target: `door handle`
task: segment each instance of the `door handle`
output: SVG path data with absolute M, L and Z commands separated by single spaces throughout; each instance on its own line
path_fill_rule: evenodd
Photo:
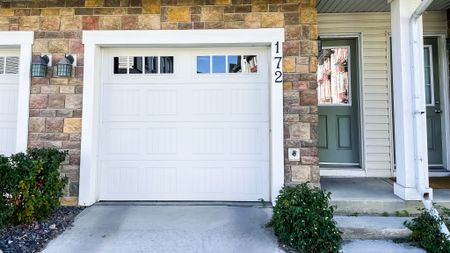
M 439 114 L 440 112 L 441 114 L 441 110 L 439 109 L 435 109 L 435 111 L 434 109 L 435 113 Z

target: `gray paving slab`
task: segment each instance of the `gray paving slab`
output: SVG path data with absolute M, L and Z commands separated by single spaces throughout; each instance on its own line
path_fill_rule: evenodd
M 420 248 L 418 248 L 408 244 L 398 244 L 391 241 L 377 240 L 354 240 L 352 241 L 348 241 L 343 244 L 343 253 L 381 253 L 379 252 L 386 253 L 426 253 L 426 251 Z
M 155 252 L 160 253 L 169 252 L 173 253 L 180 252 L 186 253 L 195 252 L 212 252 L 219 253 L 246 252 L 271 253 L 284 252 L 278 246 L 277 240 L 272 231 L 265 227 L 272 214 L 272 209 L 259 207 L 207 206 L 147 206 L 125 205 L 97 205 L 86 209 L 77 217 L 72 228 L 68 230 L 51 242 L 43 252 L 47 253 L 96 252 L 106 252 L 110 253 L 121 252 Z
M 391 217 L 369 216 L 335 216 L 334 218 L 336 221 L 340 230 L 343 231 L 343 239 L 382 239 L 387 240 L 404 238 L 408 237 L 412 233 L 409 229 L 404 226 L 404 222 L 412 218 L 400 217 Z

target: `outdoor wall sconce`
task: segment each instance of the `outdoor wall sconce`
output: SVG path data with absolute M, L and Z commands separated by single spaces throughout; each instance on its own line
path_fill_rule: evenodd
M 47 70 L 50 60 L 49 56 L 47 55 L 39 55 L 41 56 L 37 56 L 32 62 L 31 67 L 31 76 L 34 77 L 45 77 L 47 74 Z
M 56 75 L 60 77 L 71 77 L 72 75 L 73 66 L 75 65 L 75 57 L 69 54 L 65 54 L 65 55 L 58 63 L 56 67 Z
M 322 52 L 323 47 L 321 37 L 320 39 L 320 35 L 317 39 L 318 53 L 319 56 Z

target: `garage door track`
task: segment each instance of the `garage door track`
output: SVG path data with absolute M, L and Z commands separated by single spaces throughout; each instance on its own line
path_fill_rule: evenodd
M 73 227 L 51 242 L 44 251 L 45 253 L 76 252 L 155 252 L 160 253 L 169 252 L 173 253 L 180 252 L 186 253 L 195 252 L 212 252 L 216 253 L 223 252 L 229 253 L 234 252 L 254 252 L 263 253 L 284 252 L 278 246 L 276 239 L 271 230 L 264 226 L 270 220 L 272 209 L 257 206 L 211 205 L 206 206 L 202 205 L 134 205 L 130 204 L 122 205 L 114 204 L 104 205 L 95 205 L 83 211 L 76 219 Z

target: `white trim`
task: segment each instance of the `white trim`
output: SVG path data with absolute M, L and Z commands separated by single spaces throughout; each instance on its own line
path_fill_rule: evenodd
M 284 184 L 284 164 L 283 111 L 283 85 L 275 82 L 276 61 L 274 57 L 282 56 L 282 42 L 284 42 L 284 28 L 269 28 L 267 29 L 231 29 L 209 30 L 168 30 L 146 31 L 83 31 L 83 43 L 85 47 L 85 55 L 83 107 L 81 153 L 80 170 L 80 182 L 79 205 L 91 205 L 98 201 L 97 156 L 98 150 L 98 138 L 95 131 L 99 124 L 99 103 L 100 75 L 95 73 L 100 73 L 102 47 L 133 46 L 157 47 L 216 46 L 232 45 L 237 46 L 271 46 L 271 51 L 270 114 L 270 157 L 271 177 L 270 192 L 272 204 Z M 277 54 L 275 44 L 279 42 L 280 49 Z
M 446 48 L 446 34 L 425 34 L 424 37 L 436 37 L 438 44 L 438 49 L 437 47 L 439 58 L 439 79 L 440 83 L 439 87 L 440 91 L 441 124 L 442 144 L 442 157 L 445 169 L 450 171 L 450 142 L 447 140 L 450 140 L 450 116 L 449 112 L 450 104 L 449 92 L 448 91 L 449 87 L 448 66 L 449 62 L 448 55 Z
M 357 49 L 358 55 L 357 60 L 358 72 L 358 79 L 359 89 L 358 100 L 356 104 L 358 106 L 359 120 L 359 124 L 360 140 L 359 144 L 360 154 L 360 166 L 366 175 L 367 173 L 366 159 L 365 136 L 365 127 L 364 120 L 365 122 L 364 113 L 365 104 L 364 93 L 364 84 L 363 51 L 363 47 L 362 43 L 363 39 L 363 32 L 356 32 L 354 33 L 324 33 L 319 35 L 322 40 L 322 38 L 329 39 L 356 39 L 358 48 Z M 344 168 L 340 170 L 339 176 L 350 176 L 354 174 Z
M 25 152 L 27 148 L 28 140 L 29 103 L 30 85 L 30 70 L 32 51 L 32 46 L 34 38 L 34 32 L 24 32 L 13 31 L 9 32 L 0 32 L 0 46 L 5 46 L 20 47 L 19 76 L 18 100 L 17 121 L 16 146 L 16 152 Z

